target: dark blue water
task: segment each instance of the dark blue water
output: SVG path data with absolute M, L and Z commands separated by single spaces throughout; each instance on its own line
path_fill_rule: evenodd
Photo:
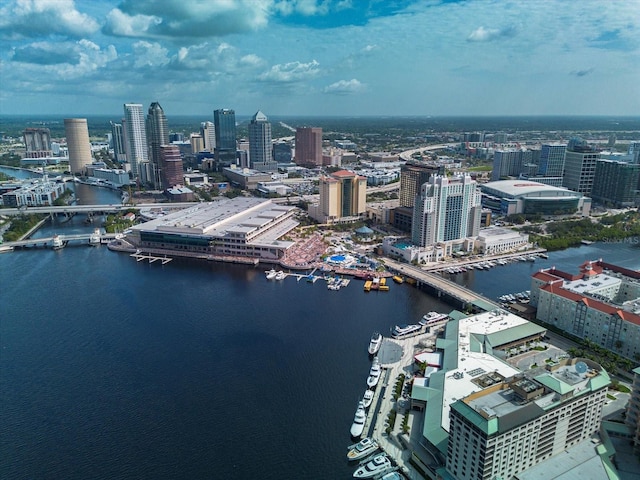
M 449 308 L 408 285 L 392 287 L 389 292 L 363 293 L 361 281 L 337 292 L 327 290 L 322 283 L 267 282 L 262 268 L 175 261 L 165 266 L 140 263 L 102 247 L 77 246 L 57 251 L 41 249 L 0 255 L 0 478 L 232 478 L 348 478 L 353 470 L 344 459 L 356 403 L 364 391 L 369 362 L 366 350 L 372 330 L 388 331 L 395 322 L 415 321 L 428 310 Z
M 77 479 L 145 478 L 198 479 L 349 478 L 354 470 L 344 460 L 355 406 L 364 389 L 369 363 L 366 347 L 372 330 L 386 332 L 396 323 L 413 322 L 430 310 L 447 311 L 451 308 L 409 285 L 392 285 L 390 291 L 363 293 L 361 281 L 337 292 L 328 291 L 322 283 L 267 282 L 262 268 L 182 261 L 150 265 L 100 247 L 76 246 L 57 251 L 38 249 L 0 254 L 0 478 Z M 489 296 L 529 289 L 529 276 L 535 269 L 554 264 L 573 272 L 583 260 L 601 258 L 633 268 L 640 267 L 638 248 L 631 244 L 595 245 L 551 254 L 551 259 L 467 273 L 467 284 Z M 39 235 L 92 230 L 79 215 L 68 222 L 48 225 Z M 97 203 L 90 196 L 116 192 L 86 186 L 87 203 Z

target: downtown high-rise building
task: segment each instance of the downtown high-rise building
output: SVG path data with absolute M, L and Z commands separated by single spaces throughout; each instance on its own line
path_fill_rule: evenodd
M 26 128 L 23 132 L 23 137 L 26 151 L 25 154 L 26 158 L 37 158 L 48 157 L 52 155 L 51 146 L 51 139 L 50 130 L 47 128 Z
M 152 172 L 154 188 L 158 188 L 162 187 L 161 160 L 160 152 L 162 145 L 169 145 L 169 132 L 167 118 L 161 106 L 158 102 L 154 102 L 149 106 L 146 122 L 146 130 L 147 140 L 149 147 L 149 159 L 152 165 Z
M 214 123 L 210 121 L 206 121 L 201 123 L 200 133 L 203 139 L 204 143 L 204 151 L 210 152 L 214 153 L 216 145 L 215 131 L 215 127 Z
M 322 223 L 333 223 L 337 221 L 352 220 L 356 219 L 364 215 L 366 208 L 366 190 L 367 182 L 366 177 L 360 176 L 353 172 L 345 170 L 340 170 L 328 176 L 322 176 L 319 180 L 319 204 L 313 208 L 310 205 L 310 215 L 318 221 Z
M 412 243 L 422 247 L 459 240 L 478 235 L 481 216 L 481 194 L 476 182 L 468 174 L 449 178 L 445 176 L 435 175 L 430 178 L 428 182 L 422 185 L 413 210 L 412 233 Z
M 252 118 L 249 125 L 249 160 L 252 169 L 264 172 L 277 172 L 277 163 L 273 160 L 272 149 L 272 144 L 271 125 L 266 115 L 259 110 Z
M 542 144 L 539 155 L 539 159 L 537 163 L 537 170 L 534 175 L 530 175 L 528 179 L 551 186 L 562 187 L 565 165 L 566 144 L 556 143 Z
M 400 191 L 399 195 L 401 207 L 412 207 L 415 205 L 416 197 L 420 192 L 421 186 L 428 181 L 434 175 L 445 175 L 445 165 L 440 165 L 428 164 L 424 162 L 412 161 L 408 161 L 401 167 L 400 178 Z
M 316 127 L 297 127 L 295 135 L 295 161 L 297 165 L 301 165 L 314 167 L 322 165 L 322 128 Z
M 184 183 L 183 176 L 183 163 L 179 147 L 175 145 L 164 145 L 160 147 L 161 171 L 163 176 L 162 180 L 162 184 L 165 189 L 171 188 Z
M 236 128 L 235 111 L 231 109 L 219 109 L 214 111 L 214 117 L 215 139 L 216 144 L 215 149 L 215 158 L 218 170 L 231 165 L 235 164 L 236 156 Z
M 126 162 L 126 150 L 125 145 L 123 128 L 122 124 L 110 122 L 111 128 L 111 138 L 112 146 L 114 154 L 114 160 L 119 163 L 123 163 Z
M 86 169 L 86 166 L 91 164 L 93 160 L 87 122 L 86 118 L 64 118 L 65 133 L 67 142 L 67 146 L 69 154 L 69 171 L 74 175 L 78 174 L 83 175 Z
M 640 204 L 640 164 L 636 163 L 606 159 L 597 159 L 596 164 L 595 173 L 593 185 L 591 193 L 593 200 L 606 206 L 620 208 L 636 206 Z
M 123 126 L 125 141 L 125 149 L 128 163 L 130 164 L 131 172 L 134 178 L 139 176 L 141 170 L 140 165 L 144 163 L 148 163 L 148 148 L 146 132 L 145 121 L 142 104 L 124 104 L 124 111 Z
M 599 155 L 595 148 L 580 138 L 573 138 L 567 146 L 565 158 L 563 181 L 562 186 L 586 196 L 590 196 L 592 189 L 595 176 L 596 165 Z
M 491 181 L 496 181 L 510 177 L 518 177 L 522 171 L 523 164 L 529 163 L 531 152 L 532 151 L 520 149 L 514 150 L 496 150 L 494 153 Z

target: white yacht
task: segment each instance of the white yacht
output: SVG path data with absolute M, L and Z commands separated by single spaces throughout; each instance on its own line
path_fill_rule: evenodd
M 366 413 L 364 405 L 361 400 L 358 405 L 350 431 L 352 437 L 357 438 L 361 435 L 364 429 L 364 424 L 366 420 Z
M 275 269 L 272 269 L 265 272 L 267 280 L 272 280 L 276 278 L 277 272 Z
M 381 366 L 376 356 L 373 361 L 367 381 L 367 385 L 372 388 L 376 386 L 380 378 L 381 374 Z
M 375 355 L 378 351 L 380 348 L 382 341 L 382 335 L 378 332 L 374 332 L 371 337 L 369 346 L 368 347 L 368 351 L 370 355 Z
M 354 478 L 372 478 L 376 476 L 384 473 L 391 468 L 391 463 L 388 457 L 384 454 L 380 454 L 375 456 L 372 460 L 366 463 L 358 468 L 353 475 Z
M 365 408 L 369 408 L 372 403 L 374 395 L 374 391 L 369 389 L 367 389 L 364 394 L 363 399 L 363 403 Z
M 347 455 L 347 459 L 351 461 L 359 460 L 368 456 L 374 452 L 380 447 L 377 441 L 369 437 L 366 437 L 356 444 L 350 446 Z
M 279 272 L 278 270 L 274 278 L 279 281 L 284 279 L 286 276 L 285 272 L 281 270 Z
M 431 325 L 442 321 L 448 318 L 447 314 L 440 313 L 432 311 L 424 315 L 422 319 L 420 320 L 419 324 L 424 326 L 425 325 Z
M 423 326 L 419 324 L 412 324 L 410 325 L 405 324 L 401 325 L 396 325 L 391 333 L 394 338 L 403 338 L 409 336 L 414 335 L 418 333 L 422 330 Z

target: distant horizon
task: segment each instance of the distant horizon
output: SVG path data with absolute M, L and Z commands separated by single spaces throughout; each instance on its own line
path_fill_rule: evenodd
M 322 118 L 380 116 L 482 117 L 547 115 L 632 116 L 640 112 L 640 19 L 637 0 L 623 2 L 544 0 L 243 0 L 225 1 L 153 0 L 5 0 L 0 7 L 0 61 L 3 67 L 0 110 L 12 116 L 90 110 L 99 115 L 115 115 L 124 102 L 147 104 L 159 100 L 167 115 L 208 115 L 208 105 L 229 105 L 242 117 L 260 110 L 275 117 L 318 116 Z

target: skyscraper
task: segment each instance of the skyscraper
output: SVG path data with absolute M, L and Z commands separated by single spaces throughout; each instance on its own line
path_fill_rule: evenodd
M 331 223 L 338 220 L 346 218 L 357 218 L 364 214 L 366 210 L 366 178 L 359 176 L 353 172 L 345 170 L 340 170 L 329 176 L 320 177 L 319 186 L 319 203 L 317 207 L 317 211 L 311 212 L 311 206 L 310 211 L 315 219 L 322 223 Z
M 180 185 L 184 183 L 183 176 L 183 164 L 179 147 L 175 145 L 164 145 L 160 147 L 160 154 L 162 167 L 161 171 L 163 175 L 162 184 L 165 189 Z
M 322 129 L 317 127 L 299 127 L 296 129 L 295 140 L 295 160 L 297 165 L 318 166 L 322 166 Z
M 412 232 L 412 240 L 414 244 L 421 246 L 433 245 L 440 242 L 449 242 L 477 235 L 479 230 L 481 214 L 481 195 L 477 187 L 477 182 L 467 175 L 448 178 L 444 176 L 435 175 L 430 178 L 428 182 L 422 185 L 420 194 L 417 198 L 413 213 Z
M 630 207 L 637 206 L 640 202 L 640 193 L 639 189 L 640 173 L 640 164 L 606 159 L 599 159 L 596 163 L 595 173 L 591 196 L 594 200 L 607 206 L 622 207 Z
M 231 109 L 219 109 L 214 111 L 214 122 L 216 146 L 215 147 L 215 156 L 218 170 L 236 163 L 236 129 L 235 112 Z
M 210 152 L 214 152 L 216 144 L 215 131 L 215 126 L 213 122 L 207 121 L 201 123 L 200 133 L 202 136 L 204 143 L 204 150 Z
M 88 130 L 87 120 L 83 118 L 69 118 L 64 119 L 65 131 L 67 141 L 67 145 L 69 153 L 69 169 L 72 174 L 84 174 L 86 166 L 91 164 L 93 159 L 91 151 L 91 147 Z
M 563 182 L 563 186 L 569 189 L 590 197 L 595 175 L 596 162 L 599 156 L 594 147 L 590 146 L 587 142 L 579 138 L 572 138 L 566 149 Z
M 148 162 L 148 149 L 143 108 L 142 104 L 124 104 L 124 112 L 123 127 L 125 135 L 125 147 L 127 159 L 130 165 L 132 174 L 135 178 L 139 176 L 139 164 Z
M 122 124 L 110 122 L 111 126 L 112 139 L 114 155 L 114 158 L 116 162 L 124 163 L 126 160 L 126 150 L 125 145 L 123 128 Z
M 271 125 L 266 115 L 259 110 L 253 117 L 249 125 L 249 157 L 251 168 L 255 170 L 266 172 L 273 172 L 277 171 L 277 163 L 273 161 L 272 150 L 272 146 Z
M 23 131 L 23 135 L 26 152 L 26 158 L 39 158 L 51 156 L 51 139 L 50 130 L 47 128 L 27 128 Z
M 152 164 L 153 170 L 154 188 L 160 188 L 161 184 L 161 168 L 160 147 L 169 144 L 169 132 L 167 119 L 161 105 L 157 102 L 152 102 L 149 108 L 146 123 L 146 131 L 149 148 L 149 158 Z
M 562 178 L 564 173 L 566 146 L 565 144 L 542 144 L 538 166 L 537 176 Z
M 521 173 L 523 164 L 527 163 L 532 152 L 525 150 L 497 150 L 494 152 L 493 167 L 491 180 L 496 181 L 508 177 L 517 177 Z
M 421 187 L 424 183 L 428 182 L 430 177 L 434 175 L 445 175 L 445 165 L 437 165 L 427 164 L 423 162 L 412 161 L 408 161 L 401 167 L 400 180 L 400 192 L 399 194 L 401 207 L 413 207 L 415 203 L 416 197 L 420 192 Z

